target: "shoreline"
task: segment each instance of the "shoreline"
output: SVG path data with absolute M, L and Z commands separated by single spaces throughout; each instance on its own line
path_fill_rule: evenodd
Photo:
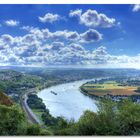
M 96 95 L 90 94 L 85 91 L 84 92 L 81 88 L 81 85 L 79 88 L 80 92 L 86 96 L 87 96 L 95 100 L 97 100 L 102 98 L 104 97 L 100 97 Z

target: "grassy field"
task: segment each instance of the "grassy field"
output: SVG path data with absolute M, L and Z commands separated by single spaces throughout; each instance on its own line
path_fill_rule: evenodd
M 32 110 L 34 113 L 39 119 L 42 123 L 43 123 L 41 115 L 45 112 L 43 112 L 39 109 L 32 109 Z
M 108 81 L 102 84 L 85 84 L 81 87 L 85 90 L 90 94 L 92 94 L 98 96 L 103 96 L 107 94 L 114 95 L 127 95 L 130 96 L 128 95 L 140 94 L 134 91 L 138 88 L 137 87 L 129 86 L 124 86 L 119 83 L 118 83 L 114 81 Z
M 41 120 L 41 116 L 43 112 L 42 112 L 38 109 L 32 109 L 33 112 L 37 115 L 40 120 Z

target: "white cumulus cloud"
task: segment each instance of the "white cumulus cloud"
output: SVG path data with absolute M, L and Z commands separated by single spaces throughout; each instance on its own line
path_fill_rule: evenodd
M 18 26 L 19 25 L 19 21 L 14 20 L 10 19 L 12 20 L 6 20 L 5 23 L 7 26 L 12 26 L 10 27 Z
M 75 16 L 81 16 L 82 10 L 80 9 L 76 9 L 78 10 L 71 10 L 69 14 L 70 17 L 75 17 L 73 16 L 77 17 Z
M 48 13 L 46 14 L 42 17 L 39 17 L 39 21 L 43 23 L 52 23 L 59 20 L 60 18 L 61 17 L 57 14 Z
M 140 9 L 140 4 L 135 4 L 133 7 L 132 11 L 135 12 L 139 11 Z
M 91 42 L 98 41 L 102 39 L 102 35 L 97 31 L 93 29 L 90 29 L 82 33 L 79 33 L 75 31 L 70 31 L 66 30 L 62 31 L 58 31 L 52 32 L 47 29 L 31 28 L 27 27 L 28 33 L 22 36 L 18 36 L 14 37 L 8 34 L 4 34 L 0 36 L 0 64 L 17 65 L 52 65 L 88 65 L 98 67 L 99 65 L 102 67 L 109 66 L 113 67 L 118 66 L 122 67 L 139 66 L 140 64 L 140 56 L 139 54 L 135 56 L 119 55 L 113 55 L 109 53 L 108 52 L 106 47 L 102 46 L 96 48 L 95 49 L 93 44 L 92 50 L 85 49 L 84 44 L 80 42 Z
M 77 9 L 79 10 L 70 11 L 69 16 L 72 17 L 78 17 L 79 19 L 79 21 L 80 23 L 86 25 L 84 26 L 93 27 L 99 27 L 108 28 L 112 27 L 116 24 L 116 20 L 115 18 L 111 18 L 102 13 L 99 13 L 95 10 L 88 9 L 87 11 L 82 13 L 82 10 L 81 10 Z
M 90 29 L 85 32 L 81 34 L 80 33 L 81 38 L 81 42 L 94 42 L 98 41 L 102 39 L 102 34 L 100 34 L 97 30 L 91 29 Z

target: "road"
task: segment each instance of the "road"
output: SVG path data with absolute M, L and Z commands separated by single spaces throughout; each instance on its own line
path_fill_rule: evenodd
M 26 96 L 30 93 L 28 92 L 30 91 L 26 92 L 26 94 L 23 94 L 20 99 L 21 105 L 26 114 L 27 118 L 28 119 L 30 123 L 42 125 L 41 126 L 43 125 L 39 118 L 38 118 L 30 108 L 27 103 L 28 97 Z

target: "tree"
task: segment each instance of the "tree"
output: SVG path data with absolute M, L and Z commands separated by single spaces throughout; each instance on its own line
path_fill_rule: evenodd
M 136 92 L 140 92 L 140 87 L 138 87 L 136 91 Z
M 17 105 L 14 105 L 10 107 L 8 107 L 4 105 L 0 105 L 0 135 L 23 135 L 27 132 L 25 132 L 26 130 L 24 126 L 26 125 L 25 122 L 26 122 L 25 119 L 24 113 L 22 111 Z
M 10 107 L 8 107 L 4 105 L 0 105 L 0 135 L 4 136 L 19 135 L 52 135 L 52 133 L 45 128 L 40 128 L 42 127 L 37 124 L 29 124 L 27 121 L 23 111 L 22 110 L 18 105 L 14 105 Z
M 96 134 L 95 121 L 97 115 L 96 114 L 96 113 L 89 111 L 85 111 L 84 113 L 79 120 L 77 124 L 78 132 L 79 135 L 95 135 Z
M 98 112 L 96 113 L 90 111 L 86 111 L 81 117 L 78 122 L 78 134 L 81 135 L 113 135 L 118 133 L 118 122 L 116 120 L 116 115 L 115 108 L 116 104 L 110 100 L 105 100 L 107 99 L 100 101 L 97 106 L 98 106 Z
M 86 111 L 81 117 L 77 123 L 78 133 L 76 134 L 81 135 L 140 135 L 140 105 L 131 101 L 132 100 L 126 99 L 128 100 L 123 100 L 119 102 L 116 103 L 112 101 L 107 99 L 108 100 L 104 99 L 106 100 L 101 100 L 98 105 L 98 112 L 96 113 L 90 111 Z
M 120 135 L 140 135 L 140 116 L 139 118 L 140 114 L 140 105 L 129 100 L 124 100 L 124 102 L 123 100 L 121 104 L 120 102 L 118 109 L 119 111 L 117 112 L 118 120 L 120 127 L 119 126 Z
M 37 135 L 39 135 L 41 131 L 40 126 L 39 126 L 35 124 L 31 124 L 33 125 L 29 125 L 27 128 L 27 130 L 26 134 L 30 136 Z

